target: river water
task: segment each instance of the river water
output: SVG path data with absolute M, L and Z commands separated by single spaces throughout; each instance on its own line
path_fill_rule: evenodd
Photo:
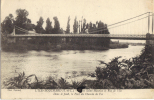
M 38 51 L 18 52 L 6 52 L 2 51 L 1 54 L 1 69 L 2 75 L 1 73 L 2 78 L 2 82 L 7 78 L 13 77 L 14 76 L 18 73 L 21 72 L 25 72 L 26 76 L 27 75 L 35 74 L 38 78 L 43 79 L 49 76 L 55 77 L 57 78 L 61 77 L 66 78 L 78 75 L 86 75 L 86 74 L 94 72 L 97 66 L 101 66 L 99 60 L 101 60 L 105 62 L 109 62 L 112 58 L 119 56 L 123 56 L 121 57 L 124 58 L 128 59 L 136 56 L 140 54 L 142 49 L 145 47 L 143 46 L 129 46 L 129 48 L 113 49 L 111 49 L 103 51 L 83 50 L 64 50 L 56 52 L 57 51 Z

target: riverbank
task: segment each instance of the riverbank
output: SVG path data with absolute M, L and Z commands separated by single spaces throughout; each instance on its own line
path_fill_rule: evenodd
M 75 89 L 82 86 L 86 88 L 97 89 L 112 89 L 110 88 L 116 89 L 114 88 L 121 89 L 137 89 L 150 88 L 154 88 L 153 84 L 154 72 L 154 67 L 151 63 L 151 59 L 149 50 L 148 48 L 150 47 L 145 48 L 147 49 L 143 51 L 140 56 L 133 59 L 127 60 L 128 59 L 120 60 L 118 59 L 121 57 L 117 57 L 113 59 L 110 62 L 106 63 L 102 62 L 104 61 L 100 61 L 100 62 L 102 66 L 96 68 L 95 73 L 87 74 L 82 74 L 74 77 L 64 78 L 66 79 L 62 78 L 58 79 L 51 76 L 44 80 L 42 80 L 38 79 L 36 75 L 32 75 L 26 76 L 25 73 L 20 74 L 15 77 L 12 78 L 7 80 L 5 83 L 6 88 L 32 88 L 37 89 L 35 88 L 46 89 L 54 89 L 52 88 L 60 89 L 64 89 L 69 88 L 67 89 L 73 88 Z M 17 80 L 20 78 L 22 80 Z M 6 86 L 9 82 L 10 84 Z M 11 81 L 12 83 L 12 84 L 10 83 Z M 32 81 L 27 81 L 30 80 Z
M 128 48 L 128 44 L 121 44 L 119 43 L 115 44 L 111 44 L 110 42 L 109 47 L 109 48 L 113 49 L 120 48 Z
M 40 44 L 34 45 L 36 44 L 24 43 L 17 43 L 19 44 L 11 43 L 7 44 L 6 42 L 6 44 L 2 44 L 2 50 L 7 51 L 21 51 L 36 50 L 54 50 L 52 51 L 57 50 L 55 51 L 60 50 L 107 50 L 110 48 L 104 47 L 103 47 L 95 45 L 87 45 L 71 44 L 62 43 L 60 44 L 45 44 L 47 45 Z
M 36 50 L 106 50 L 111 49 L 124 48 L 128 48 L 128 44 L 112 43 L 109 44 L 109 47 L 101 46 L 102 45 L 90 44 L 80 44 L 64 43 L 58 43 L 60 44 L 54 43 L 49 43 L 51 42 L 43 43 L 39 42 L 41 43 L 34 42 L 36 43 L 34 43 L 21 41 L 17 43 L 12 43 L 2 42 L 1 46 L 2 48 L 2 50 L 7 51 L 21 51 Z
M 127 43 L 121 43 L 118 41 L 113 41 L 115 42 L 111 41 L 110 40 L 109 48 L 111 49 L 124 48 L 128 48 L 129 44 Z

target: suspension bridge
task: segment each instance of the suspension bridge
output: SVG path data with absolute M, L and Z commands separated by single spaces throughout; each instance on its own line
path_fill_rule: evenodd
M 106 27 L 93 29 L 87 34 L 42 34 L 28 31 L 28 30 L 18 27 L 20 26 L 15 26 L 14 30 L 12 34 L 8 35 L 8 37 L 13 38 L 34 38 L 32 37 L 37 38 L 45 37 L 52 38 L 100 38 L 117 39 L 121 39 L 138 40 L 154 40 L 153 30 L 154 28 L 154 14 L 150 12 L 149 12 L 142 14 L 125 20 L 112 24 L 111 24 Z M 15 30 L 18 30 L 25 33 L 26 34 L 16 34 Z M 103 34 L 107 29 L 109 30 L 110 34 Z M 96 33 L 101 32 L 102 34 L 98 34 Z M 148 32 L 148 36 L 147 34 Z

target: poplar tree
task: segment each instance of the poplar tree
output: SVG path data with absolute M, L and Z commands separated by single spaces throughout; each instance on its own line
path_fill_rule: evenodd
M 78 25 L 77 18 L 76 16 L 74 20 L 73 31 L 75 33 L 77 33 Z
M 38 22 L 37 20 L 37 24 L 35 28 L 35 29 L 37 33 L 44 33 L 45 32 L 42 26 L 44 22 L 42 17 L 41 16 Z
M 52 24 L 51 26 L 52 23 L 48 17 L 46 21 L 46 26 L 45 30 L 47 34 L 51 34 L 52 32 Z
M 57 16 L 53 17 L 54 23 L 54 27 L 53 32 L 54 34 L 58 34 L 60 30 L 60 24 L 57 17 L 55 17 Z
M 70 33 L 70 17 L 69 15 L 68 20 L 66 29 L 66 33 Z

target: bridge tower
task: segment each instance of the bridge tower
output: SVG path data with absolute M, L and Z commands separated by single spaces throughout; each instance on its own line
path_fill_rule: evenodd
M 7 39 L 9 40 L 6 42 L 11 43 L 16 43 L 16 38 L 12 37 Z M 14 26 L 13 31 L 11 34 L 11 35 L 15 36 L 15 28 Z
M 11 34 L 11 35 L 15 35 L 15 28 L 14 26 L 13 31 Z
M 146 41 L 146 45 L 151 46 L 152 55 L 152 59 L 153 61 L 152 61 L 154 65 L 154 32 L 153 34 L 154 25 L 154 13 L 152 13 L 152 19 L 151 23 L 152 21 L 151 25 L 152 23 L 151 27 L 152 25 L 151 30 L 152 33 L 150 34 L 149 30 L 150 32 L 150 16 L 151 16 L 149 11 L 148 22 L 148 33 L 146 35 L 147 40 Z

